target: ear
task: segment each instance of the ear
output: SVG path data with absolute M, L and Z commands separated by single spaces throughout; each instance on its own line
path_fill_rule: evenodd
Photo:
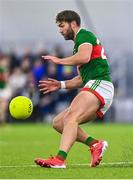
M 73 28 L 77 27 L 77 25 L 76 21 L 72 21 L 71 24 L 72 29 Z

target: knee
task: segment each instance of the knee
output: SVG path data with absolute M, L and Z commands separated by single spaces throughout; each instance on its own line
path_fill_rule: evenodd
M 60 132 L 61 126 L 60 122 L 54 119 L 52 125 L 54 129 Z
M 78 114 L 77 114 L 70 110 L 65 117 L 63 122 L 65 127 L 66 125 L 75 123 L 79 124 L 79 118 Z

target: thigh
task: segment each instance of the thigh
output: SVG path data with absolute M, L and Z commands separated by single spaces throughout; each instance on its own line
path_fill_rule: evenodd
M 100 102 L 98 98 L 93 94 L 91 92 L 85 91 L 81 91 L 74 99 L 71 104 L 68 110 L 68 112 L 70 119 L 74 119 L 75 120 L 80 124 L 84 123 L 96 118 L 97 116 L 97 114 L 96 113 L 99 108 L 100 104 Z

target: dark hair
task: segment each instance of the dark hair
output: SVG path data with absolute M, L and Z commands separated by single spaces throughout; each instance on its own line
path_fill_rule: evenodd
M 78 15 L 79 14 L 74 11 L 70 10 L 63 10 L 65 11 L 61 11 L 61 12 L 57 14 L 56 19 L 56 24 L 58 22 L 62 22 L 62 21 L 70 23 L 73 21 L 76 21 L 77 25 L 80 26 L 81 22 L 80 16 Z

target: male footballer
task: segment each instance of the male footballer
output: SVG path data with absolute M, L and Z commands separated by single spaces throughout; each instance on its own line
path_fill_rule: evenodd
M 64 81 L 58 81 L 54 79 L 42 80 L 39 83 L 39 88 L 44 94 L 58 90 L 62 88 L 69 89 L 77 88 L 82 87 L 81 91 L 77 95 L 73 100 L 68 108 L 56 116 L 53 121 L 53 126 L 61 135 L 61 139 L 60 143 L 59 150 L 55 156 L 47 159 L 37 158 L 35 161 L 36 164 L 43 167 L 56 168 L 66 168 L 66 160 L 67 156 L 75 141 L 81 142 L 89 147 L 91 155 L 91 159 L 90 166 L 95 167 L 100 164 L 104 153 L 108 146 L 107 141 L 103 140 L 96 139 L 90 135 L 85 132 L 81 129 L 80 124 L 86 123 L 93 120 L 97 118 L 102 118 L 106 112 L 111 106 L 114 94 L 114 87 L 111 80 L 108 62 L 104 49 L 99 40 L 93 33 L 85 29 L 81 29 L 81 20 L 79 15 L 75 12 L 71 10 L 66 10 L 57 14 L 56 19 L 56 23 L 62 36 L 67 40 L 71 40 L 74 42 L 73 55 L 62 59 L 57 57 L 48 55 L 42 57 L 44 61 L 49 60 L 56 64 L 71 66 L 77 66 L 78 75 L 72 79 Z

